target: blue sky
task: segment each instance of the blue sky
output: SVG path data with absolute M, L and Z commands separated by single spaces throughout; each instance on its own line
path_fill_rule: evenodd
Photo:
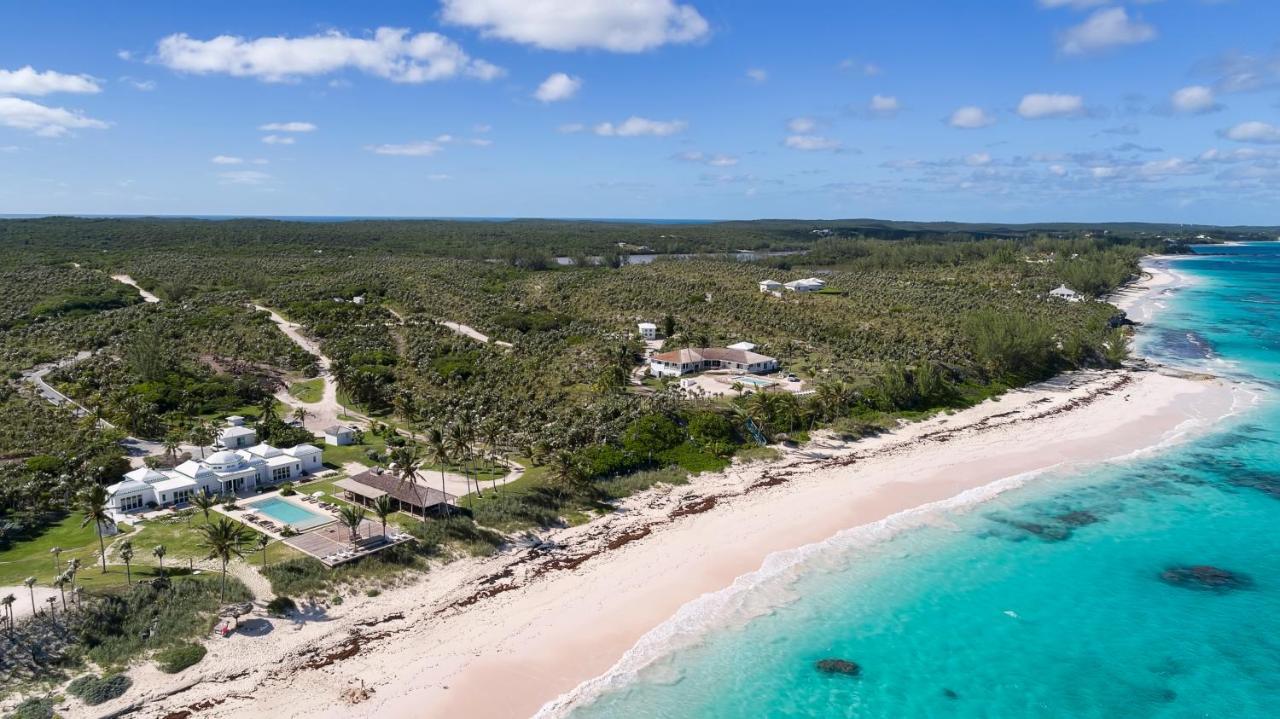
M 772 2 L 757 0 L 450 0 L 406 2 L 27 3 L 0 22 L 0 213 L 59 213 L 615 217 L 665 218 L 854 217 L 965 221 L 1136 220 L 1274 224 L 1280 217 L 1280 4 L 1270 0 L 1059 0 Z

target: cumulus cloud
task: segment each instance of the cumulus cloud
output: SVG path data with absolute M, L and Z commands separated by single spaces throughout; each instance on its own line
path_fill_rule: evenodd
M 1058 46 L 1062 55 L 1075 56 L 1089 54 L 1120 46 L 1144 43 L 1156 39 L 1157 31 L 1153 26 L 1131 18 L 1123 6 L 1098 10 L 1091 15 L 1081 24 L 1070 28 L 1060 34 Z
M 1260 144 L 1280 144 L 1280 127 L 1262 121 L 1251 121 L 1238 124 L 1220 133 L 1224 137 L 1233 141 Z
M 796 134 L 786 137 L 783 143 L 785 147 L 801 151 L 826 151 L 835 152 L 840 150 L 844 147 L 838 140 L 811 134 Z
M 966 106 L 956 109 L 949 118 L 948 123 L 951 127 L 963 129 L 974 129 L 986 127 L 995 124 L 996 118 L 982 108 L 975 106 Z
M 1222 107 L 1216 102 L 1215 95 L 1211 88 L 1201 85 L 1194 85 L 1179 89 L 1173 93 L 1170 100 L 1172 108 L 1177 112 L 1191 114 L 1201 114 L 1218 110 Z
M 687 151 L 676 154 L 674 158 L 681 161 L 694 163 L 705 164 L 712 167 L 730 167 L 738 164 L 739 160 L 736 156 L 721 154 L 709 154 L 699 151 Z
M 805 117 L 795 117 L 788 121 L 787 128 L 791 133 L 802 134 L 812 133 L 817 127 L 817 122 L 811 118 Z
M 558 72 L 550 75 L 541 83 L 534 93 L 535 98 L 544 103 L 558 102 L 574 97 L 582 86 L 582 79 L 562 72 Z
M 213 164 L 226 165 L 238 165 L 244 162 L 243 158 L 223 155 L 216 155 L 210 160 Z
M 80 112 L 57 107 L 51 107 L 15 97 L 0 97 L 0 125 L 33 132 L 42 137 L 62 137 L 76 129 L 105 129 L 108 125 L 104 122 L 87 116 Z
M 1017 111 L 1020 116 L 1026 119 L 1036 119 L 1073 116 L 1084 114 L 1085 110 L 1083 98 L 1077 95 L 1038 93 L 1024 95 L 1018 106 Z
M 70 93 L 93 94 L 101 91 L 101 87 L 95 79 L 87 75 L 81 74 L 77 75 L 65 74 L 50 70 L 41 72 L 29 65 L 12 71 L 0 68 L 0 93 L 17 95 L 40 96 L 55 93 Z
M 886 115 L 890 115 L 896 113 L 900 108 L 900 103 L 897 97 L 876 94 L 871 99 L 869 105 L 870 111 L 877 114 Z
M 411 35 L 407 29 L 380 27 L 369 37 L 353 37 L 337 31 L 302 37 L 264 37 L 252 39 L 224 34 L 208 40 L 195 39 L 184 33 L 173 34 L 160 40 L 152 61 L 181 72 L 196 74 L 223 74 L 240 77 L 252 77 L 269 82 L 280 82 L 352 69 L 396 82 L 421 83 L 463 76 L 487 80 L 501 76 L 505 71 L 491 63 L 471 57 L 453 41 L 437 33 L 427 32 Z
M 598 49 L 628 53 L 641 52 L 671 43 L 689 43 L 708 35 L 709 25 L 694 6 L 663 0 L 442 0 L 442 15 L 445 22 L 479 29 L 483 35 L 552 50 Z
M 376 154 L 382 155 L 395 156 L 422 157 L 434 155 L 443 149 L 442 145 L 436 142 L 428 140 L 424 140 L 402 144 L 385 144 L 368 146 L 366 149 Z
M 593 131 L 596 135 L 625 137 L 640 136 L 667 136 L 680 133 L 687 127 L 687 123 L 680 120 L 663 121 L 653 120 L 636 116 L 632 116 L 620 123 L 603 122 L 594 126 Z
M 746 77 L 757 83 L 765 83 L 768 79 L 768 73 L 766 70 L 758 68 L 750 68 L 745 73 Z
M 301 133 L 312 132 L 318 129 L 316 125 L 309 122 L 292 121 L 290 122 L 277 122 L 261 125 L 257 128 L 263 131 Z
M 295 144 L 296 138 L 289 136 L 277 135 L 271 134 L 273 135 L 267 135 L 261 138 L 261 141 L 266 144 L 283 145 L 290 145 Z
M 261 171 L 251 170 L 239 170 L 219 173 L 220 180 L 221 184 L 235 185 L 260 185 L 264 184 L 271 179 L 270 175 Z

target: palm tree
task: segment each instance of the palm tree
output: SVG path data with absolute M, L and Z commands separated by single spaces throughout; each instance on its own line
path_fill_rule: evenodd
M 81 560 L 77 557 L 71 559 L 67 566 L 66 573 L 73 589 L 73 593 L 77 592 L 80 588 L 75 585 L 75 580 L 78 573 L 82 566 Z
M 53 583 L 60 591 L 62 606 L 66 612 L 66 607 L 65 588 L 69 581 L 67 575 L 64 573 L 59 575 L 54 579 Z
M 351 368 L 345 362 L 333 362 L 330 368 L 330 376 L 336 387 L 338 396 L 346 395 L 350 396 L 353 390 L 353 382 L 354 374 Z M 347 414 L 347 410 L 343 404 L 339 402 L 340 409 L 342 410 L 342 414 Z
M 50 596 L 46 600 L 50 607 L 50 617 L 52 622 L 56 625 L 56 602 L 58 601 L 56 597 Z
M 374 500 L 372 506 L 374 513 L 380 521 L 382 526 L 382 533 L 385 540 L 386 537 L 386 529 L 388 518 L 394 513 L 394 507 L 391 496 L 384 494 Z
M 190 430 L 189 439 L 200 449 L 201 459 L 205 458 L 205 448 L 213 443 L 217 436 L 215 431 L 206 421 L 200 421 Z
M 60 555 L 64 550 L 58 546 L 54 546 L 49 550 L 54 558 L 55 573 L 61 571 L 60 559 Z
M 107 507 L 109 498 L 105 489 L 102 485 L 94 484 L 81 496 L 81 510 L 85 516 L 81 524 L 82 528 L 92 522 L 95 526 L 100 545 L 102 573 L 106 573 L 106 565 L 105 544 L 103 536 L 105 526 L 112 521 Z
M 581 466 L 575 459 L 571 453 L 562 450 L 553 455 L 548 465 L 549 472 L 548 476 L 553 486 L 563 498 L 583 486 L 587 478 Z
M 259 423 L 264 423 L 278 418 L 278 413 L 274 396 L 268 395 L 262 398 L 258 405 L 259 415 L 258 419 Z
M 445 435 L 445 442 L 447 447 L 459 463 L 463 470 L 467 488 L 468 496 L 470 495 L 470 474 L 467 465 L 471 454 L 470 439 L 470 431 L 466 424 L 461 420 L 449 426 Z M 472 501 L 468 498 L 469 507 Z M 476 496 L 480 496 L 479 491 Z
M 171 463 L 176 463 L 177 454 L 181 447 L 182 437 L 176 430 L 168 432 L 163 441 L 163 446 L 165 453 L 170 459 Z
M 152 551 L 152 555 L 158 560 L 159 566 L 158 574 L 162 576 L 164 575 L 163 559 L 167 552 L 166 547 L 162 544 L 155 546 Z
M 491 419 L 480 426 L 481 438 L 486 448 L 487 465 L 490 472 L 493 491 L 497 494 L 498 490 L 497 476 L 494 471 L 498 447 L 500 428 L 497 422 Z
M 214 508 L 218 502 L 217 498 L 206 490 L 202 490 L 194 495 L 191 500 L 192 505 L 203 512 L 207 523 L 210 517 L 210 510 Z
M 446 444 L 443 431 L 439 428 L 433 428 L 427 431 L 427 443 L 426 448 L 428 461 L 439 465 L 440 469 L 441 487 L 442 494 L 447 498 L 445 469 L 451 460 Z M 446 518 L 451 513 L 446 500 L 444 504 Z
M 201 535 L 200 546 L 208 551 L 207 558 L 220 560 L 222 573 L 220 601 L 225 601 L 227 573 L 227 564 L 234 557 L 243 557 L 243 546 L 250 541 L 249 530 L 243 525 L 226 518 L 219 518 L 217 522 L 203 525 L 197 528 Z
M 32 615 L 35 616 L 37 612 L 34 596 L 34 587 L 37 581 L 36 577 L 32 576 L 26 578 L 23 583 L 28 589 L 30 594 L 32 609 Z
M 13 636 L 15 626 L 12 605 L 16 602 L 16 598 L 11 592 L 0 599 L 0 604 L 5 610 L 8 627 L 10 636 Z
M 407 485 L 411 487 L 414 495 L 418 499 L 424 523 L 426 519 L 426 502 L 422 499 L 419 489 L 418 477 L 421 466 L 418 450 L 415 445 L 407 444 L 392 451 L 391 458 L 398 481 L 397 489 Z
M 134 557 L 134 549 L 131 540 L 127 539 L 120 543 L 119 551 L 119 555 L 126 565 L 126 585 L 131 584 L 131 562 Z
M 359 528 L 366 516 L 366 511 L 364 507 L 356 505 L 344 505 L 339 510 L 339 519 L 345 526 L 349 528 L 351 541 L 354 547 Z
M 300 425 L 305 425 L 306 419 L 311 415 L 305 407 L 297 406 L 293 411 L 291 415 L 294 420 Z
M 267 549 L 271 541 L 270 537 L 265 534 L 259 534 L 257 539 L 256 548 L 263 552 L 263 567 L 267 567 Z

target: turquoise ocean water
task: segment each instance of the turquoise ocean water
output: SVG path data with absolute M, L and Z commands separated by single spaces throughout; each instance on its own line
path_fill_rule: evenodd
M 1077 473 L 1038 478 L 982 504 L 936 513 L 923 526 L 873 542 L 835 542 L 815 550 L 804 564 L 732 601 L 753 608 L 753 616 L 687 638 L 636 672 L 612 676 L 589 704 L 571 711 L 573 719 L 671 717 L 810 717 L 920 718 L 1038 717 L 1089 718 L 1280 717 L 1280 405 L 1272 396 L 1280 393 L 1280 244 L 1203 248 L 1200 256 L 1162 261 L 1191 281 L 1156 299 L 1161 309 L 1139 333 L 1139 351 L 1161 362 L 1228 374 L 1259 387 L 1261 401 L 1190 441 Z M 1169 567 L 1209 565 L 1235 573 L 1242 587 L 1212 589 L 1170 584 L 1161 578 Z M 814 663 L 827 657 L 856 661 L 862 672 L 856 677 L 820 673 Z

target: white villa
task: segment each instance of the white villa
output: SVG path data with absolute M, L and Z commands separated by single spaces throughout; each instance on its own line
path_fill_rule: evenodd
M 726 348 L 695 348 L 678 350 L 654 355 L 650 358 L 650 374 L 656 377 L 675 377 L 694 372 L 716 369 L 727 369 L 750 373 L 761 374 L 777 370 L 779 366 L 777 359 L 745 350 Z
M 334 425 L 325 428 L 322 433 L 324 437 L 325 444 L 335 446 L 346 446 L 354 443 L 355 428 L 343 425 Z
M 1071 302 L 1081 302 L 1084 297 L 1064 284 L 1055 289 L 1050 291 L 1049 296 Z
M 294 480 L 322 469 L 322 449 L 306 443 L 282 450 L 264 443 L 255 446 L 239 450 L 221 450 L 202 460 L 189 460 L 170 470 L 157 470 L 144 467 L 125 474 L 122 481 L 106 488 L 109 495 L 108 508 L 115 513 L 126 513 L 154 507 L 171 506 L 184 503 L 197 493 L 204 492 L 214 495 L 245 492 Z
M 777 294 L 781 292 L 783 286 L 782 283 L 772 280 L 764 280 L 759 283 L 759 291 L 762 293 L 772 293 Z
M 783 285 L 787 290 L 795 292 L 816 292 L 825 288 L 826 282 L 823 280 L 815 277 L 811 277 L 786 283 Z
M 657 328 L 656 324 L 649 322 L 642 322 L 638 324 L 638 328 L 640 335 L 643 340 L 657 340 Z
M 254 446 L 257 442 L 256 429 L 244 426 L 244 418 L 240 416 L 231 416 L 226 418 L 227 426 L 221 429 L 215 442 L 216 446 L 229 449 L 239 449 Z

